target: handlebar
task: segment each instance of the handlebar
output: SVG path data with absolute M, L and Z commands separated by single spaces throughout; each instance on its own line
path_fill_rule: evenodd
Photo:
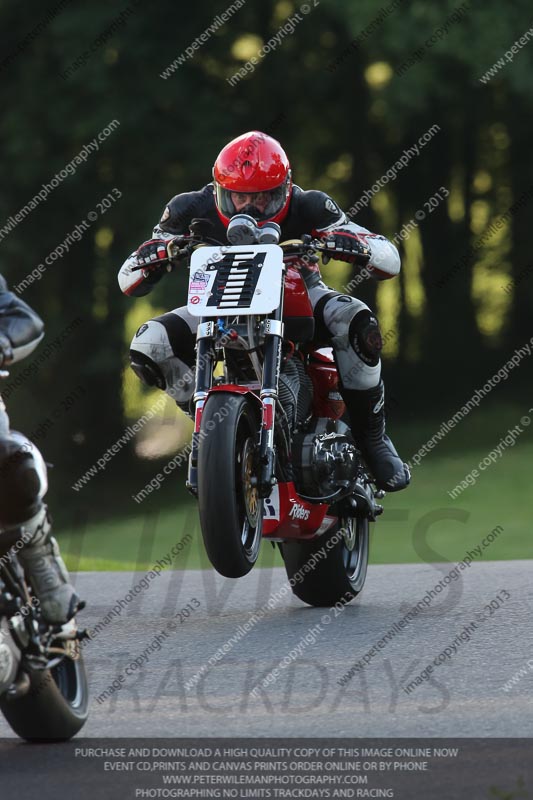
M 313 257 L 315 253 L 319 252 L 323 254 L 323 260 L 325 264 L 334 256 L 336 251 L 327 247 L 322 239 L 314 238 L 308 234 L 304 234 L 301 240 L 290 240 L 279 244 L 286 254 L 297 256 L 302 255 Z M 207 244 L 204 239 L 190 238 L 183 247 L 179 247 L 175 240 L 182 237 L 176 237 L 176 239 L 170 240 L 167 246 L 167 255 L 169 264 L 175 264 L 185 258 L 190 256 L 196 247 Z M 150 270 L 150 265 L 140 265 L 130 268 L 132 272 L 145 269 Z M 354 263 L 364 267 L 368 261 L 367 257 L 363 256 L 364 260 L 359 261 L 355 260 Z M 217 246 L 224 247 L 229 247 L 234 246 L 229 244 L 221 244 L 217 242 Z

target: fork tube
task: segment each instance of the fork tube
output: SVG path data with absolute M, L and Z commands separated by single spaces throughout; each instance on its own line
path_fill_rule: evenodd
M 273 323 L 271 331 L 266 331 L 265 335 L 264 358 L 262 384 L 260 395 L 262 406 L 262 422 L 260 438 L 260 470 L 259 493 L 260 497 L 268 497 L 276 481 L 275 474 L 275 454 L 274 445 L 275 411 L 281 362 L 281 353 L 283 334 L 283 304 L 285 281 L 283 276 L 281 292 L 281 301 L 279 307 L 272 314 L 270 318 Z
M 213 350 L 214 332 L 214 325 L 201 318 L 198 330 L 196 352 L 196 367 L 194 401 L 195 408 L 194 421 L 194 430 L 192 435 L 191 450 L 189 458 L 188 480 L 186 484 L 187 488 L 192 494 L 197 495 L 197 473 L 198 451 L 200 440 L 200 429 L 203 410 L 209 391 L 212 386 L 214 359 L 215 355 Z

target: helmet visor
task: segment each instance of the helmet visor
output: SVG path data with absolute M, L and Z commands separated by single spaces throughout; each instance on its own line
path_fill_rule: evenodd
M 248 214 L 258 221 L 264 221 L 274 218 L 283 208 L 287 198 L 287 190 L 288 182 L 284 181 L 281 185 L 272 189 L 260 192 L 243 192 L 231 191 L 222 187 L 219 183 L 215 182 L 215 194 L 217 206 L 223 215 L 230 218 L 238 213 Z

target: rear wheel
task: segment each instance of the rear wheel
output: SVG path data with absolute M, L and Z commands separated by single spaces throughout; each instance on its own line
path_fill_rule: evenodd
M 66 655 L 57 666 L 49 670 L 29 672 L 30 688 L 26 694 L 16 699 L 10 699 L 5 696 L 0 697 L 0 709 L 9 725 L 18 736 L 29 741 L 56 741 L 67 740 L 74 736 L 85 724 L 88 714 L 88 685 L 82 656 L 80 652 L 75 660 Z
M 292 580 L 292 592 L 303 601 L 313 606 L 325 606 L 329 607 L 342 600 L 349 601 L 355 598 L 362 590 L 366 577 L 369 553 L 369 522 L 367 518 L 351 518 L 339 519 L 338 525 L 330 532 L 311 542 L 292 541 L 279 543 L 288 578 Z
M 255 408 L 246 396 L 220 393 L 211 394 L 206 402 L 202 415 L 201 430 L 205 435 L 200 442 L 198 460 L 198 493 L 200 520 L 203 540 L 211 564 L 223 576 L 231 578 L 241 577 L 249 572 L 257 560 L 262 535 L 263 501 L 259 498 L 255 481 L 258 471 L 258 442 L 259 420 Z

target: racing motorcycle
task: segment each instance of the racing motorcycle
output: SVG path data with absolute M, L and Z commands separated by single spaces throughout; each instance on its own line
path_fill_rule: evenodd
M 279 244 L 281 230 L 275 222 L 259 226 L 252 217 L 239 213 L 231 219 L 227 232 L 228 245 L 212 245 L 194 238 L 184 246 L 176 240 L 168 245 L 169 262 L 189 258 L 188 312 L 199 319 L 197 335 L 194 421 L 187 487 L 198 500 L 202 536 L 210 562 L 221 575 L 235 579 L 247 574 L 256 562 L 262 539 L 278 544 L 294 594 L 312 606 L 329 606 L 355 598 L 365 582 L 369 551 L 369 524 L 384 510 L 376 501 L 385 493 L 376 490 L 350 432 L 345 406 L 339 393 L 338 375 L 331 348 L 316 342 L 314 314 L 300 268 L 316 264 L 324 243 L 309 236 Z
M 75 735 L 84 725 L 88 715 L 88 684 L 79 642 L 88 635 L 78 628 L 74 619 L 63 625 L 51 625 L 42 619 L 38 600 L 33 594 L 16 554 L 22 540 L 20 529 L 15 532 L 0 532 L 0 710 L 15 733 L 28 741 L 65 740 Z M 12 433 L 20 440 L 21 452 L 31 443 L 22 434 Z M 9 373 L 2 371 L 0 377 L 4 377 Z

